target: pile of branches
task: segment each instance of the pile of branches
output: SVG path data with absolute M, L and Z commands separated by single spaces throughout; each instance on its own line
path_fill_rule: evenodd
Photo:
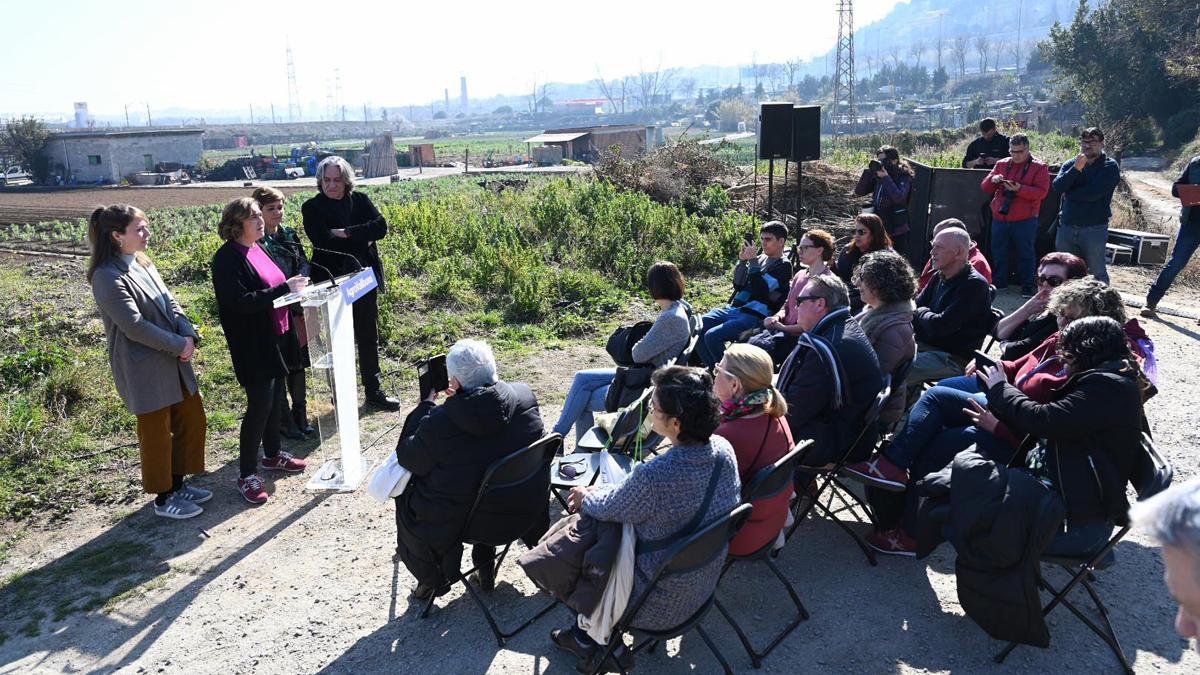
M 643 192 L 659 203 L 688 206 L 711 185 L 729 186 L 736 182 L 739 173 L 735 167 L 694 140 L 683 139 L 665 145 L 645 154 L 631 158 L 623 157 L 617 145 L 603 151 L 594 168 L 597 176 L 611 182 L 621 189 Z
M 858 178 L 855 174 L 822 162 L 805 162 L 803 169 L 803 195 L 801 220 L 815 220 L 825 223 L 837 223 L 846 221 L 859 213 L 863 204 L 870 200 L 866 197 L 854 197 L 852 193 Z M 774 178 L 771 199 L 773 210 L 768 212 L 768 183 L 766 174 L 759 173 L 756 180 L 751 176 L 746 176 L 727 189 L 736 209 L 753 213 L 762 220 L 776 219 L 793 223 L 796 214 L 798 193 L 796 165 L 789 163 L 786 177 L 778 170 Z

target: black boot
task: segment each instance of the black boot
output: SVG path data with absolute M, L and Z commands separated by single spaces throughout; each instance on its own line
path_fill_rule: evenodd
M 400 408 L 400 401 L 387 395 L 382 389 L 367 392 L 366 399 L 367 404 L 386 411 L 398 411 Z

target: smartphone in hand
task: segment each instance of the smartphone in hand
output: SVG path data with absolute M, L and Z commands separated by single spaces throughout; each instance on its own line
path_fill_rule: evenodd
M 446 390 L 449 385 L 445 354 L 440 354 L 418 363 L 417 367 L 419 384 L 420 401 L 424 401 L 432 392 Z

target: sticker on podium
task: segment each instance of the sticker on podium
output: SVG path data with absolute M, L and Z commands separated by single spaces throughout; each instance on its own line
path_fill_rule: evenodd
M 343 299 L 346 304 L 351 304 L 379 286 L 372 267 L 367 267 L 340 284 Z

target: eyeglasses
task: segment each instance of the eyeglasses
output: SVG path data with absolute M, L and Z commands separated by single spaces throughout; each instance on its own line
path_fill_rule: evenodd
M 804 251 L 815 248 L 822 248 L 814 245 L 802 244 L 797 245 L 797 250 Z
M 809 295 L 804 295 L 800 296 L 797 296 L 796 300 L 797 304 L 802 302 L 809 301 L 821 300 L 825 299 L 821 296 Z
M 1043 283 L 1053 288 L 1061 285 L 1066 281 L 1062 277 L 1054 276 L 1038 275 L 1036 278 L 1038 283 Z

